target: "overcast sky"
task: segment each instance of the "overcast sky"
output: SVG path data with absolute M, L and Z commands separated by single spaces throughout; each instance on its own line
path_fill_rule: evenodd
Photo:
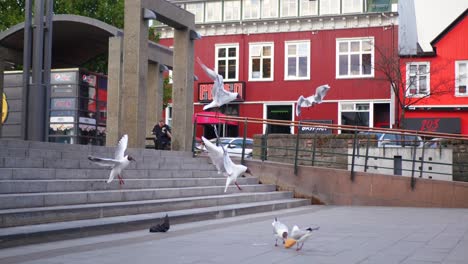
M 414 0 L 419 44 L 424 51 L 432 51 L 432 47 L 430 46 L 430 42 L 464 11 L 468 6 L 468 0 Z M 404 1 L 406 0 L 399 0 Z

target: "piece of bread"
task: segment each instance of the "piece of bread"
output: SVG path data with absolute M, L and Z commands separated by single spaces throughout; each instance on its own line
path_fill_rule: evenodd
M 287 238 L 289 239 L 286 239 L 285 244 L 284 243 L 285 248 L 289 248 L 296 244 L 296 240 L 295 240 L 291 238 Z

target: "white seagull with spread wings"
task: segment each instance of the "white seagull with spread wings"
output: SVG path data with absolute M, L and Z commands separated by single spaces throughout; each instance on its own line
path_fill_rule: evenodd
M 327 84 L 320 86 L 316 88 L 315 95 L 310 96 L 306 98 L 302 95 L 298 98 L 296 108 L 296 116 L 300 116 L 301 112 L 301 107 L 308 107 L 313 106 L 316 104 L 320 104 L 328 92 L 330 88 L 331 87 Z
M 307 240 L 312 233 L 312 231 L 317 230 L 320 228 L 318 227 L 312 228 L 310 227 L 306 229 L 301 229 L 296 225 L 292 228 L 291 232 L 291 236 L 290 237 L 295 240 L 296 240 L 297 246 L 296 251 L 299 251 L 303 246 L 305 242 L 305 240 Z
M 128 142 L 128 137 L 126 133 L 120 140 L 117 147 L 115 151 L 115 159 L 107 158 L 103 158 L 91 156 L 88 156 L 88 159 L 98 165 L 112 168 L 109 178 L 106 183 L 111 183 L 116 175 L 119 179 L 119 184 L 125 184 L 121 175 L 122 170 L 127 167 L 130 163 L 130 161 L 136 161 L 133 157 L 126 155 L 125 157 L 124 154 L 127 148 Z
M 197 57 L 197 61 L 205 72 L 214 82 L 213 86 L 211 91 L 213 100 L 209 104 L 204 106 L 203 109 L 204 110 L 215 107 L 219 107 L 232 101 L 239 97 L 238 93 L 226 91 L 224 88 L 224 84 L 223 77 L 217 73 L 213 70 L 209 68 Z

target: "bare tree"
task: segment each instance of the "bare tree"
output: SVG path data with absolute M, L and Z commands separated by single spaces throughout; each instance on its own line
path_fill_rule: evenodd
M 454 79 L 447 77 L 441 74 L 446 67 L 450 66 L 450 62 L 443 62 L 436 65 L 428 63 L 422 62 L 419 58 L 413 62 L 409 62 L 405 65 L 396 48 L 380 48 L 374 45 L 376 56 L 374 66 L 375 71 L 381 73 L 381 75 L 376 74 L 377 78 L 388 83 L 395 95 L 396 110 L 398 119 L 396 126 L 399 128 L 405 128 L 405 112 L 412 106 L 414 106 L 430 97 L 435 100 L 443 95 L 454 93 Z

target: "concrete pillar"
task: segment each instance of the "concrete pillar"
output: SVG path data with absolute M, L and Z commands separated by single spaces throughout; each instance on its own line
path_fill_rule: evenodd
M 187 29 L 174 29 L 174 51 L 173 84 L 172 100 L 173 104 L 172 129 L 172 150 L 191 151 L 193 127 L 192 121 L 193 111 L 193 85 L 194 53 L 194 42 L 190 37 L 190 31 Z
M 156 123 L 162 118 L 163 96 L 163 74 L 160 68 L 160 63 L 148 63 L 148 73 L 147 96 L 147 108 L 146 125 L 146 129 L 147 135 L 150 135 L 153 128 Z
M 124 34 L 123 49 L 123 59 L 124 63 L 123 68 L 123 83 L 121 97 L 122 97 L 121 112 L 123 119 L 121 126 L 123 134 L 128 134 L 129 138 L 128 146 L 135 148 L 144 148 L 146 135 L 146 101 L 147 95 L 146 91 L 148 67 L 148 28 L 147 21 L 142 19 L 142 11 L 141 0 L 125 0 Z
M 119 139 L 122 135 L 121 130 L 121 126 L 122 122 L 121 117 L 121 107 L 122 67 L 122 37 L 118 36 L 116 37 L 110 37 L 109 40 L 108 73 L 108 84 L 107 105 L 106 146 L 115 146 Z

